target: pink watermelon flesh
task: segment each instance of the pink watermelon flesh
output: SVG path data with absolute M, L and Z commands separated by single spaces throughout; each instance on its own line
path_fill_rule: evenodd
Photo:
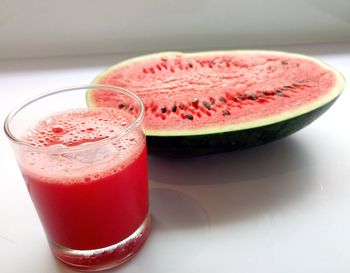
M 309 58 L 291 54 L 260 52 L 233 53 L 185 54 L 178 53 L 158 54 L 152 55 L 119 64 L 100 75 L 95 82 L 117 86 L 127 89 L 136 93 L 141 97 L 145 105 L 145 116 L 144 125 L 146 129 L 151 131 L 174 130 L 192 130 L 198 128 L 221 126 L 231 126 L 252 122 L 263 118 L 276 117 L 321 100 L 334 89 L 338 79 L 333 70 L 324 65 Z M 95 105 L 118 104 L 111 97 L 112 95 L 105 92 L 94 91 L 89 100 Z

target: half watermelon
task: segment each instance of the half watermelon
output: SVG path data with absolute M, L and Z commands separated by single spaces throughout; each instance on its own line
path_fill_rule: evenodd
M 228 151 L 260 145 L 289 135 L 308 125 L 328 109 L 338 97 L 344 88 L 345 80 L 339 72 L 317 59 L 302 55 L 282 52 L 245 50 L 241 51 L 207 52 L 189 54 L 176 52 L 168 52 L 148 55 L 124 61 L 109 68 L 96 77 L 94 83 L 118 86 L 134 92 L 141 97 L 145 105 L 145 116 L 144 125 L 149 151 L 158 154 L 176 156 L 193 156 Z M 133 112 L 133 106 L 122 102 L 116 97 L 103 91 L 94 90 L 87 93 L 87 101 L 90 106 L 115 106 Z

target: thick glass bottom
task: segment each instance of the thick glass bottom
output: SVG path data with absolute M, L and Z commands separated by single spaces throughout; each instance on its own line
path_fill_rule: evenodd
M 49 242 L 53 254 L 62 262 L 76 269 L 83 271 L 98 271 L 108 269 L 119 265 L 127 261 L 133 257 L 146 240 L 150 231 L 150 216 L 149 214 L 139 228 L 132 234 L 129 237 L 118 243 L 104 248 L 89 250 L 76 250 L 64 247 L 53 242 Z

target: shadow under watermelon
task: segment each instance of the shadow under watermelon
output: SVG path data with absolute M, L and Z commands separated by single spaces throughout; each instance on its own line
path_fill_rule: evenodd
M 239 222 L 270 212 L 277 211 L 299 201 L 312 192 L 314 183 L 312 183 L 313 174 L 307 147 L 296 137 L 291 137 L 262 146 L 235 152 L 182 160 L 149 156 L 149 171 L 151 190 L 151 202 L 156 203 L 152 208 L 156 215 L 162 209 L 162 215 L 167 208 L 169 212 L 180 205 L 184 198 L 177 198 L 176 196 L 184 195 L 186 200 L 193 199 L 192 206 L 194 201 L 201 205 L 211 225 L 219 225 L 234 221 Z M 172 225 L 176 228 L 191 228 L 200 226 L 199 222 L 184 221 L 179 224 Z M 165 198 L 159 190 L 168 191 Z M 200 211 L 197 204 L 196 213 Z M 186 209 L 191 210 L 191 206 Z

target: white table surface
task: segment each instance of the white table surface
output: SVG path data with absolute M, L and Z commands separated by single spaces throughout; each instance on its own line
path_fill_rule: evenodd
M 133 273 L 137 272 L 168 273 L 193 272 L 286 273 L 346 273 L 350 272 L 350 98 L 349 85 L 334 106 L 325 114 L 308 127 L 289 137 L 273 143 L 247 150 L 192 159 L 178 160 L 154 157 L 149 157 L 151 208 L 153 222 L 152 233 L 140 253 L 131 262 L 107 272 Z M 0 182 L 0 273 L 75 272 L 54 259 L 50 252 L 41 226 L 5 135 L 1 130 L 0 137 L 1 177 Z M 2 123 L 9 110 L 25 99 L 44 91 L 66 86 L 89 83 L 104 68 L 133 54 L 60 58 L 15 60 L 0 60 L 0 119 Z M 295 46 L 278 48 L 317 56 L 338 69 L 350 80 L 350 44 L 338 44 Z

